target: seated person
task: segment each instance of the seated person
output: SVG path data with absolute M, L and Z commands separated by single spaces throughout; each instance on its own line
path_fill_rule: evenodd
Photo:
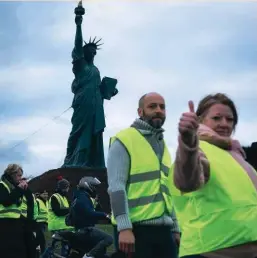
M 93 258 L 102 257 L 106 253 L 106 249 L 113 243 L 112 237 L 104 232 L 96 228 L 95 225 L 99 220 L 108 219 L 110 218 L 106 213 L 95 210 L 92 200 L 96 197 L 96 187 L 102 183 L 96 178 L 90 177 L 83 177 L 80 181 L 77 187 L 77 190 L 74 195 L 74 200 L 72 206 L 72 210 L 73 224 L 78 234 L 82 237 L 84 242 L 91 243 L 93 247 L 83 258 Z
M 55 193 L 51 196 L 49 201 L 48 220 L 48 230 L 52 232 L 53 233 L 67 231 L 72 231 L 74 227 L 70 227 L 66 225 L 65 220 L 66 216 L 69 212 L 69 207 L 70 207 L 69 203 L 68 198 L 67 198 L 70 187 L 70 182 L 62 177 L 63 176 L 59 176 Z M 63 243 L 61 253 L 64 257 L 67 254 L 68 250 L 68 246 L 64 244 Z

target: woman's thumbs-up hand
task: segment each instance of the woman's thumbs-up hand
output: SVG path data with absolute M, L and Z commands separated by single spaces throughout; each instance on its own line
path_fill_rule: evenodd
M 191 101 L 188 102 L 189 112 L 182 113 L 182 115 L 179 122 L 179 132 L 183 141 L 191 146 L 195 141 L 195 136 L 199 125 L 198 118 L 195 112 L 194 107 L 194 103 Z

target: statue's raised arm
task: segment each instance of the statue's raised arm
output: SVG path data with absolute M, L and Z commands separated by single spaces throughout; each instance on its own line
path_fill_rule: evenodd
M 74 48 L 72 52 L 72 57 L 73 61 L 75 61 L 83 58 L 84 57 L 83 50 L 83 40 L 82 31 L 81 24 L 82 26 L 83 15 L 85 14 L 85 10 L 83 6 L 82 5 L 82 1 L 80 1 L 74 11 L 75 15 L 76 31 Z

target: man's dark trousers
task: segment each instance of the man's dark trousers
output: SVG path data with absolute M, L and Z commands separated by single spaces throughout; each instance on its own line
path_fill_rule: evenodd
M 178 247 L 173 238 L 171 232 L 171 228 L 166 226 L 160 226 L 154 225 L 156 226 L 140 225 L 133 225 L 133 232 L 135 236 L 135 252 L 132 258 L 178 258 Z M 114 233 L 116 229 L 115 226 Z

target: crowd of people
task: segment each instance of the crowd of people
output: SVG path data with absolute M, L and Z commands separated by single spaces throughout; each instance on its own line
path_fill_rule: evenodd
M 97 189 L 101 183 L 97 178 L 83 176 L 73 194 L 72 200 L 68 200 L 67 195 L 71 184 L 65 179 L 60 177 L 55 192 L 49 199 L 46 191 L 33 194 L 29 189 L 21 167 L 15 164 L 9 165 L 3 173 L 0 183 L 0 253 L 6 258 L 35 258 L 38 245 L 42 255 L 45 255 L 46 245 L 44 235 L 46 231 L 56 232 L 73 231 L 83 244 L 91 243 L 91 247 L 85 252 L 84 257 L 103 258 L 108 247 L 114 244 L 116 257 L 155 258 L 257 258 L 257 181 L 257 174 L 254 168 L 248 163 L 243 149 L 238 141 L 232 138 L 239 119 L 235 104 L 229 97 L 221 93 L 206 96 L 200 101 L 196 110 L 192 101 L 188 101 L 188 110 L 182 114 L 178 123 L 178 143 L 176 156 L 172 158 L 165 140 L 163 127 L 166 117 L 165 99 L 159 93 L 148 93 L 140 98 L 138 108 L 138 117 L 129 127 L 119 132 L 111 138 L 107 163 L 108 185 L 111 207 L 111 215 L 97 210 Z M 109 220 L 113 226 L 114 232 L 113 237 L 95 227 L 99 220 Z M 64 243 L 61 250 L 63 257 L 67 256 L 68 247 Z
M 59 176 L 54 194 L 49 198 L 48 193 L 44 191 L 40 193 L 32 193 L 28 186 L 28 182 L 23 176 L 23 171 L 22 167 L 16 164 L 9 164 L 0 180 L 0 244 L 0 253 L 6 258 L 26 258 L 49 257 L 46 245 L 46 238 L 45 234 L 47 230 L 53 234 L 71 231 L 79 235 L 78 241 L 85 245 L 90 243 L 91 247 L 84 257 L 102 257 L 106 253 L 106 249 L 113 243 L 113 238 L 109 235 L 95 227 L 99 220 L 109 219 L 110 215 L 95 209 L 99 206 L 96 187 L 102 183 L 97 179 L 92 177 L 83 177 L 80 181 L 73 195 L 73 200 L 71 204 L 67 197 L 70 189 L 70 185 L 69 181 Z M 63 242 L 61 249 L 61 256 L 68 257 L 69 245 Z

